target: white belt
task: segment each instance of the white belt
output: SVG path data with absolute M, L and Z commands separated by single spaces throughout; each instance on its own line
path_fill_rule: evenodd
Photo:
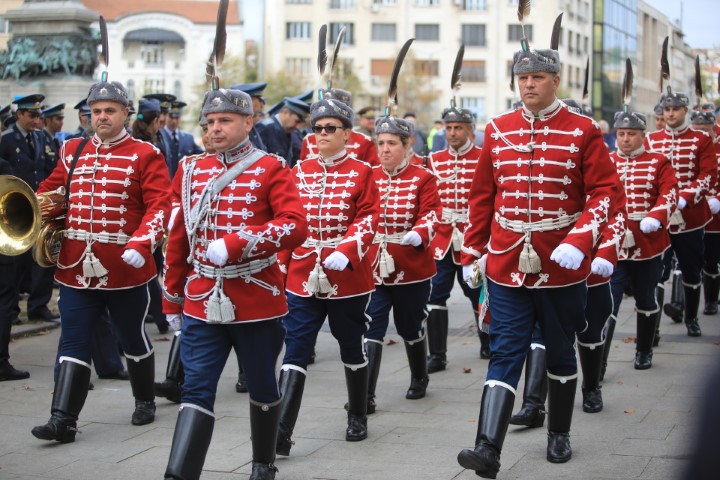
M 343 239 L 343 236 L 338 238 L 325 240 L 309 239 L 311 238 L 306 239 L 302 246 L 307 248 L 308 247 L 337 247 Z
M 409 231 L 399 233 L 391 234 L 383 234 L 377 233 L 373 240 L 373 243 L 378 244 L 386 243 L 390 243 L 401 244 L 403 238 Z
M 644 212 L 642 213 L 628 213 L 627 218 L 630 220 L 636 221 L 640 221 L 644 219 L 648 214 L 648 212 Z
M 228 279 L 243 277 L 257 273 L 269 266 L 277 262 L 277 257 L 274 253 L 272 256 L 264 259 L 253 260 L 249 262 L 238 265 L 233 265 L 222 267 L 215 267 L 203 264 L 193 259 L 193 268 L 198 274 L 206 278 L 215 279 L 221 278 Z
M 533 222 L 525 222 L 518 220 L 510 220 L 502 216 L 498 213 L 495 213 L 495 219 L 503 229 L 512 231 L 516 233 L 539 232 L 555 230 L 565 228 L 574 224 L 580 216 L 579 212 L 572 215 L 564 215 L 560 217 Z
M 463 213 L 459 213 L 459 212 L 453 209 L 447 208 L 442 208 L 442 220 L 446 222 L 468 222 L 468 216 L 467 212 Z
M 65 238 L 76 240 L 91 242 L 95 242 L 107 244 L 111 244 L 124 245 L 128 243 L 130 239 L 129 235 L 122 233 L 115 234 L 106 232 L 93 233 L 83 230 L 76 230 L 71 228 L 64 231 Z

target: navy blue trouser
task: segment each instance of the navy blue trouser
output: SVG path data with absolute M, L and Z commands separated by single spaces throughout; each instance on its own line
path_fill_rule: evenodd
M 287 335 L 285 340 L 286 348 L 283 364 L 292 365 L 306 369 L 314 348 L 318 334 L 327 316 L 332 335 L 339 342 L 341 361 L 348 366 L 356 366 L 366 364 L 364 349 L 364 335 L 368 327 L 369 318 L 366 313 L 370 294 L 356 296 L 337 299 L 322 299 L 315 297 L 303 297 L 287 292 L 289 312 L 284 318 L 283 322 L 287 330 Z
M 126 289 L 100 290 L 74 288 L 61 285 L 58 304 L 60 310 L 63 339 L 59 356 L 75 358 L 89 364 L 92 357 L 92 345 L 91 336 L 95 325 L 100 322 L 103 315 L 109 313 L 112 325 L 126 357 L 143 358 L 153 351 L 152 346 L 144 328 L 144 320 L 149 302 L 149 297 L 147 284 Z
M 546 361 L 548 373 L 558 376 L 571 376 L 577 373 L 576 355 L 574 346 L 576 333 L 585 329 L 585 311 L 587 288 L 584 282 L 568 286 L 553 288 L 532 289 L 525 287 L 507 287 L 488 280 L 489 303 L 491 316 L 490 335 L 492 355 L 488 369 L 487 380 L 497 380 L 516 388 L 524 365 L 524 360 L 530 346 L 535 323 L 539 323 L 546 349 Z
M 587 326 L 584 331 L 579 331 L 577 334 L 577 341 L 587 346 L 601 344 L 604 340 L 602 331 L 608 319 L 613 314 L 613 297 L 611 290 L 610 283 L 607 282 L 602 284 L 593 286 L 587 288 L 587 296 L 585 312 L 585 318 L 587 322 Z
M 611 279 L 611 285 L 613 301 L 613 314 L 617 316 L 623 296 L 623 291 L 628 280 L 632 286 L 636 309 L 640 312 L 649 313 L 657 312 L 662 306 L 657 304 L 656 293 L 656 286 L 661 282 L 665 266 L 663 256 L 658 256 L 650 259 L 637 261 L 624 260 L 619 261 Z
M 478 311 L 478 306 L 480 295 L 480 288 L 470 288 L 463 279 L 462 270 L 462 266 L 454 264 L 452 248 L 451 248 L 441 260 L 436 260 L 437 273 L 432 279 L 432 287 L 430 297 L 428 301 L 429 305 L 445 306 L 453 288 L 456 279 L 462 289 L 464 295 L 469 299 L 474 313 Z
M 248 391 L 251 399 L 257 402 L 267 404 L 273 403 L 280 399 L 280 395 L 275 371 L 277 359 L 282 349 L 285 332 L 280 318 L 268 320 L 227 324 L 212 324 L 183 314 L 180 355 L 184 370 L 184 379 L 182 395 L 182 403 L 195 405 L 213 413 L 218 381 L 227 362 L 231 347 L 236 349 L 241 359 L 246 376 Z
M 717 275 L 720 271 L 719 265 L 720 263 L 720 232 L 705 232 L 704 237 L 704 247 L 705 251 L 704 258 L 705 261 L 703 269 L 704 272 L 710 275 Z
M 704 228 L 682 233 L 670 233 L 671 244 L 679 264 L 679 268 L 682 273 L 684 285 L 699 285 L 701 282 L 701 273 L 704 262 L 704 244 L 703 240 L 704 234 Z
M 426 301 L 429 296 L 431 287 L 430 279 L 416 283 L 393 285 L 377 285 L 375 290 L 371 295 L 370 302 L 367 312 L 371 319 L 370 325 L 365 338 L 383 342 L 389 323 L 389 314 L 392 309 L 395 326 L 398 333 L 404 341 L 413 342 L 423 338 L 425 334 L 424 323 L 428 315 L 426 307 Z

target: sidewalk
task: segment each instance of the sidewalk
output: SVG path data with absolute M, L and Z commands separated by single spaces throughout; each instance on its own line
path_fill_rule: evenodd
M 468 303 L 457 287 L 450 302 L 449 370 L 431 375 L 427 398 L 411 401 L 403 398 L 410 379 L 403 344 L 393 330 L 386 339 L 378 388 L 378 412 L 368 417 L 369 439 L 354 444 L 343 439 L 346 422 L 344 376 L 336 342 L 325 328 L 318 338 L 316 363 L 310 369 L 290 457 L 277 458 L 278 480 L 441 480 L 478 478 L 472 471 L 465 471 L 455 462 L 458 451 L 473 445 L 487 361 L 478 359 L 479 347 Z M 620 313 L 603 390 L 605 409 L 597 414 L 582 413 L 579 386 L 571 436 L 574 457 L 567 464 L 555 465 L 545 461 L 546 430 L 511 427 L 506 438 L 498 479 L 663 479 L 676 478 L 688 461 L 698 394 L 709 365 L 716 365 L 720 356 L 720 316 L 700 317 L 703 337 L 688 338 L 684 327 L 663 316 L 661 345 L 655 351 L 652 370 L 633 370 L 634 344 L 623 340 L 636 334 L 632 299 L 625 299 Z M 32 427 L 48 421 L 52 396 L 52 365 L 55 358 L 59 329 L 52 329 L 45 334 L 19 338 L 10 345 L 13 365 L 31 372 L 30 380 L 0 383 L 0 479 L 144 480 L 162 478 L 168 457 L 178 407 L 160 398 L 155 423 L 138 427 L 130 425 L 133 402 L 129 382 L 98 379 L 93 372 L 94 391 L 90 392 L 79 422 L 81 433 L 73 444 L 37 441 L 30 433 Z M 232 353 L 218 388 L 214 436 L 204 467 L 203 480 L 241 480 L 249 477 L 251 454 L 247 394 L 235 394 L 236 360 Z M 171 335 L 159 335 L 154 325 L 146 325 L 157 352 L 156 377 L 163 378 Z M 515 408 L 521 403 L 522 380 Z

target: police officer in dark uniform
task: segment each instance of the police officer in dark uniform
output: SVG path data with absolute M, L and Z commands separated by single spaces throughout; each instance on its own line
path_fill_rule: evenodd
M 266 147 L 257 130 L 256 125 L 264 118 L 263 111 L 266 101 L 262 95 L 267 85 L 267 82 L 260 82 L 256 83 L 250 83 L 233 85 L 231 88 L 245 92 L 251 97 L 253 109 L 253 127 L 249 133 L 249 137 L 252 144 L 258 149 L 266 151 Z
M 266 147 L 266 151 L 277 155 L 284 158 L 292 167 L 293 163 L 293 148 L 292 135 L 297 126 L 305 121 L 305 117 L 310 113 L 310 107 L 304 102 L 292 97 L 285 97 L 282 106 L 278 114 L 264 120 L 255 126 L 257 129 Z
M 58 155 L 60 150 L 61 142 L 57 135 L 62 129 L 64 121 L 64 112 L 65 104 L 61 103 L 44 109 L 42 113 L 42 118 L 44 122 L 44 128 L 39 132 L 45 143 L 45 154 L 52 157 L 53 165 L 56 164 Z
M 78 110 L 78 115 L 79 125 L 77 129 L 73 132 L 66 136 L 66 141 L 74 138 L 82 137 L 84 138 L 90 135 L 89 128 L 90 130 L 90 109 L 87 103 L 87 99 L 83 99 L 74 106 L 74 110 Z
M 176 101 L 175 95 L 164 93 L 145 94 L 142 98 L 150 100 L 157 100 L 160 102 L 159 131 L 157 135 L 156 146 L 160 149 L 163 154 L 169 169 L 170 169 L 169 159 L 171 158 L 171 150 L 170 152 L 171 139 L 164 127 L 167 121 L 167 118 L 173 102 Z
M 0 110 L 0 132 L 4 131 L 8 128 L 5 124 L 6 120 L 13 116 L 13 114 L 11 111 L 11 105 L 9 104 L 1 109 Z
M 203 153 L 203 149 L 195 143 L 193 136 L 188 132 L 182 131 L 179 127 L 184 107 L 188 105 L 184 102 L 178 101 L 174 101 L 171 105 L 166 122 L 165 127 L 161 130 L 164 130 L 170 140 L 169 145 L 170 157 L 166 159 L 170 172 L 170 178 L 173 178 L 178 167 L 179 162 L 183 157 Z

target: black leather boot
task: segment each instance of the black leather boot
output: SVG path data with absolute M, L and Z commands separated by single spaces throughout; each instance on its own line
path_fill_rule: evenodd
M 694 287 L 690 286 L 684 286 L 685 305 L 684 318 L 687 330 L 687 335 L 693 337 L 697 337 L 701 336 L 701 330 L 698 321 L 698 314 L 700 298 L 700 286 L 698 285 Z
M 412 344 L 404 341 L 411 377 L 411 382 L 406 394 L 406 399 L 419 399 L 425 397 L 429 380 L 425 358 L 426 344 L 426 339 L 425 338 Z
M 616 324 L 616 320 L 615 316 L 611 315 L 608 319 L 605 326 L 603 330 L 605 341 L 604 339 L 603 356 L 601 367 L 599 380 L 603 382 L 607 366 L 609 354 L 610 352 L 612 339 L 613 337 Z
M 636 352 L 634 364 L 634 368 L 640 370 L 648 369 L 652 367 L 652 359 L 653 355 L 652 344 L 655 333 L 655 315 L 638 312 L 636 316 L 637 333 Z
M 181 403 L 182 388 L 182 384 L 184 380 L 184 371 L 180 356 L 180 336 L 177 332 L 173 339 L 170 350 L 166 370 L 166 378 L 163 382 L 154 382 L 154 392 L 156 397 L 165 398 L 172 402 L 177 403 Z
M 663 308 L 664 313 L 672 319 L 675 323 L 679 323 L 683 321 L 684 299 L 684 291 L 682 283 L 682 273 L 678 270 L 674 270 L 672 276 L 671 299 L 670 303 L 664 305 Z
M 135 410 L 132 416 L 132 425 L 145 425 L 154 422 L 156 408 L 154 400 L 154 380 L 155 358 L 153 352 L 149 356 L 138 361 L 128 357 L 126 363 L 135 402 Z
M 595 413 L 600 412 L 603 408 L 603 402 L 599 377 L 604 353 L 604 345 L 585 346 L 578 343 L 578 354 L 583 374 L 582 392 L 583 398 L 583 411 L 587 413 Z
M 653 341 L 653 347 L 659 346 L 660 337 L 660 322 L 662 315 L 662 306 L 664 302 L 664 298 L 665 294 L 664 285 L 658 284 L 656 287 L 656 301 L 658 306 L 658 310 L 655 316 L 655 322 L 656 326 L 655 335 Z
M 36 438 L 46 440 L 53 440 L 63 443 L 69 443 L 74 442 L 77 431 L 77 422 L 79 414 L 83 407 L 87 396 L 91 372 L 89 366 L 64 359 L 60 365 L 58 380 L 55 385 L 51 410 L 51 417 L 46 425 L 34 427 L 31 432 Z
M 346 431 L 346 441 L 360 441 L 367 438 L 367 402 L 368 380 L 368 368 L 366 366 L 354 370 L 348 367 L 344 367 L 346 382 L 348 393 L 348 425 Z
M 190 480 L 196 480 L 200 478 L 206 455 L 211 441 L 215 420 L 213 416 L 201 410 L 187 406 L 182 406 L 178 414 L 169 458 L 165 473 L 165 479 Z
M 537 344 L 532 344 L 526 356 L 525 377 L 523 396 L 523 403 L 520 411 L 509 419 L 509 423 L 513 425 L 519 425 L 533 428 L 537 428 L 542 426 L 545 420 L 545 401 L 547 394 L 546 353 L 544 346 Z
M 448 316 L 448 312 L 447 308 L 435 308 L 429 311 L 429 316 L 427 320 L 427 330 L 429 354 L 427 365 L 427 369 L 428 373 L 434 373 L 446 369 L 447 359 L 446 352 L 447 354 Z
M 458 454 L 457 461 L 465 469 L 474 470 L 479 477 L 495 479 L 500 467 L 500 456 L 513 406 L 515 395 L 511 390 L 489 380 L 485 385 L 483 392 L 477 432 L 474 449 L 464 449 Z
M 375 413 L 376 407 L 375 396 L 377 382 L 382 358 L 383 344 L 373 341 L 368 340 L 365 344 L 366 353 L 368 360 L 368 379 L 367 402 L 367 414 L 371 414 Z
M 276 446 L 282 399 L 277 401 L 275 404 L 270 405 L 257 403 L 251 399 L 250 402 L 250 418 L 251 436 L 253 455 L 252 472 L 249 480 L 274 480 L 277 469 L 274 465 L 276 450 Z
M 486 333 L 479 329 L 478 332 L 479 332 L 480 346 L 481 344 L 480 351 L 480 359 L 488 359 L 491 357 L 490 344 L 490 337 L 488 333 Z
M 292 435 L 298 416 L 303 394 L 306 377 L 305 373 L 295 369 L 282 369 L 280 373 L 279 385 L 282 396 L 282 400 L 280 412 L 280 418 L 277 436 L 276 449 L 276 454 L 284 456 L 288 456 L 293 443 L 291 439 Z
M 246 393 L 248 392 L 246 376 L 245 372 L 242 367 L 238 366 L 238 379 L 235 386 L 236 393 Z
M 703 284 L 705 303 L 703 314 L 708 315 L 714 315 L 718 313 L 718 299 L 720 292 L 720 276 L 716 275 L 712 276 L 703 272 Z
M 559 379 L 548 374 L 548 437 L 547 460 L 552 463 L 564 463 L 571 459 L 572 453 L 569 438 L 569 434 L 572 418 L 577 382 L 577 377 Z

